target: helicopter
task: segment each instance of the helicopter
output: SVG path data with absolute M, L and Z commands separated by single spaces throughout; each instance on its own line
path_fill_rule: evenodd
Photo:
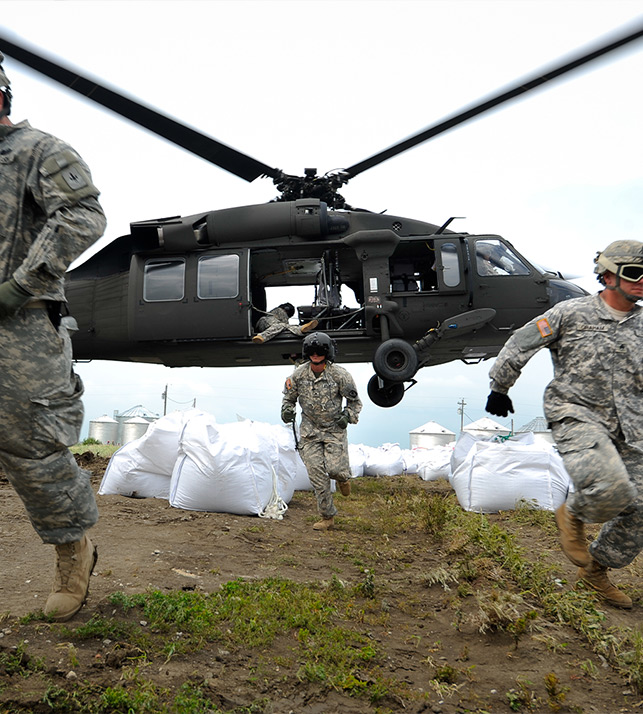
M 586 294 L 583 289 L 524 257 L 507 239 L 494 234 L 475 235 L 453 230 L 453 218 L 439 224 L 351 207 L 338 190 L 357 175 L 517 97 L 643 37 L 639 28 L 528 78 L 352 166 L 321 176 L 311 167 L 301 177 L 289 175 L 135 101 L 0 34 L 0 49 L 8 56 L 248 182 L 263 176 L 272 180 L 280 194 L 268 203 L 132 222 L 130 230 L 66 274 L 68 307 L 79 327 L 73 338 L 74 358 L 154 363 L 169 366 L 235 367 L 293 364 L 301 354 L 300 340 L 287 332 L 259 346 L 252 341 L 259 318 L 267 312 L 267 290 L 309 288 L 310 299 L 296 307 L 300 325 L 312 321 L 333 339 L 343 363 L 371 362 L 375 371 L 368 384 L 368 396 L 380 408 L 399 404 L 421 368 L 458 360 L 470 365 L 496 356 L 513 331 L 558 302 Z

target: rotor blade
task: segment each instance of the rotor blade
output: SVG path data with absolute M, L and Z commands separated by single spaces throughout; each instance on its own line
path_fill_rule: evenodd
M 14 59 L 72 90 L 204 159 L 237 176 L 250 182 L 263 174 L 274 178 L 280 175 L 280 171 L 270 167 L 208 136 L 119 93 L 91 79 L 84 77 L 75 70 L 67 69 L 59 64 L 11 40 L 0 32 L 0 50 Z
M 515 85 L 496 94 L 478 104 L 473 105 L 374 155 L 369 158 L 346 169 L 345 172 L 352 177 L 411 148 L 470 120 L 475 117 L 538 87 L 626 45 L 643 37 L 643 26 L 638 26 L 627 34 L 562 64 L 545 70 L 541 70 L 539 74 L 521 81 Z

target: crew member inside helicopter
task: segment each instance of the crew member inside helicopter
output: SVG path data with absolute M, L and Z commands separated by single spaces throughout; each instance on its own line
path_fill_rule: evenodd
M 302 325 L 291 325 L 288 320 L 294 316 L 295 310 L 293 305 L 287 302 L 280 305 L 262 316 L 257 322 L 257 327 L 258 333 L 252 338 L 252 342 L 256 344 L 261 344 L 281 334 L 286 331 L 297 337 L 301 337 L 306 333 L 317 327 L 318 321 L 314 319 Z

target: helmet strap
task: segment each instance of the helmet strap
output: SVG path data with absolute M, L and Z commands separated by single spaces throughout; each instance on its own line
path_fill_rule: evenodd
M 616 275 L 616 285 L 604 285 L 604 288 L 608 290 L 614 290 L 620 294 L 623 297 L 630 302 L 635 303 L 642 299 L 638 296 L 630 294 L 623 290 L 621 286 L 621 280 L 620 276 Z

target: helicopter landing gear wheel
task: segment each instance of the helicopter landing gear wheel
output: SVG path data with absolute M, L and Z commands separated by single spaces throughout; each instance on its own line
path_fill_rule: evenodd
M 395 406 L 401 401 L 404 395 L 405 389 L 403 383 L 392 383 L 384 381 L 377 375 L 373 375 L 369 381 L 367 387 L 367 393 L 372 402 L 378 406 L 386 408 Z
M 399 383 L 410 380 L 417 373 L 418 363 L 417 354 L 411 345 L 401 339 L 388 339 L 377 348 L 373 360 L 374 369 L 377 375 L 385 381 Z

